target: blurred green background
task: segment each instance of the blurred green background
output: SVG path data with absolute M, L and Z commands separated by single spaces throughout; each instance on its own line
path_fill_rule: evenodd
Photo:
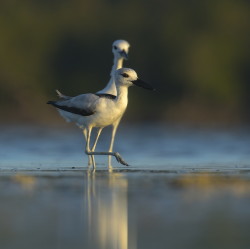
M 46 105 L 47 100 L 56 99 L 54 90 L 59 89 L 67 95 L 73 96 L 81 93 L 98 91 L 104 87 L 108 81 L 113 59 L 111 48 L 112 42 L 117 39 L 126 39 L 131 45 L 128 62 L 124 66 L 133 68 L 138 72 L 139 76 L 156 87 L 160 93 L 147 92 L 141 89 L 130 89 L 128 110 L 125 116 L 127 122 L 146 120 L 156 120 L 170 123 L 203 124 L 250 124 L 250 55 L 249 51 L 250 37 L 250 5 L 248 0 L 156 0 L 152 1 L 134 0 L 31 0 L 1 0 L 0 7 L 0 110 L 1 123 L 28 122 L 48 124 L 63 121 L 52 107 Z

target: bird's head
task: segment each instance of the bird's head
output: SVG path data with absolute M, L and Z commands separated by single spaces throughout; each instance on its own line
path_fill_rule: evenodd
M 128 54 L 130 45 L 127 41 L 123 40 L 118 40 L 114 41 L 114 42 L 112 46 L 112 52 L 114 53 L 115 57 L 119 58 L 123 58 L 127 60 L 128 58 Z
M 120 68 L 122 69 L 118 69 L 115 73 L 116 84 L 120 84 L 122 86 L 127 86 L 127 87 L 135 85 L 149 90 L 155 90 L 151 85 L 139 79 L 136 72 L 132 69 L 128 68 Z

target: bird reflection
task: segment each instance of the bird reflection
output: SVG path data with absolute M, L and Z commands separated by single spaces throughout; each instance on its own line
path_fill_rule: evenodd
M 126 177 L 121 173 L 113 171 L 112 167 L 110 167 L 108 172 L 96 171 L 90 168 L 87 172 L 86 191 L 86 206 L 88 221 L 88 229 L 89 248 L 116 249 L 127 249 L 132 247 L 128 247 L 128 205 L 127 196 L 128 182 Z

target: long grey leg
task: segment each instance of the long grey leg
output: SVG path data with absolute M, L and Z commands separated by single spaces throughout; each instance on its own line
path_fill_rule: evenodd
M 94 160 L 94 156 L 88 155 L 88 166 L 92 165 Z M 85 138 L 87 144 L 87 136 L 88 138 L 87 130 L 85 127 L 83 130 L 83 134 Z
M 86 154 L 90 155 L 91 157 L 92 162 L 93 166 L 93 168 L 97 168 L 96 167 L 94 156 L 93 154 L 88 153 L 86 153 L 90 151 L 90 144 L 89 146 L 90 142 L 90 139 L 91 135 L 92 127 L 89 127 L 88 131 L 86 128 L 86 138 L 87 136 L 86 143 L 86 148 L 85 150 Z
M 87 139 L 85 153 L 88 155 L 103 155 L 114 156 L 118 162 L 124 165 L 128 166 L 128 164 L 123 159 L 118 152 L 94 152 L 90 151 L 89 144 L 91 131 L 92 129 L 92 127 L 90 127 L 87 131 Z M 95 168 L 95 165 L 94 166 Z
M 120 122 L 120 119 L 116 121 L 112 126 L 111 142 L 110 143 L 109 152 L 112 152 L 113 150 L 114 141 L 117 129 Z M 111 166 L 111 162 L 112 158 L 110 155 L 108 158 L 108 163 L 109 167 Z
M 91 150 L 93 152 L 94 152 L 98 141 L 100 135 L 103 129 L 104 128 L 98 128 L 98 129 L 95 141 L 93 146 Z
M 129 166 L 127 162 L 126 164 L 126 162 L 121 156 L 118 152 L 92 152 L 88 150 L 87 152 L 87 150 L 85 151 L 87 155 L 103 155 L 114 156 L 118 162 L 124 165 Z
M 128 166 L 128 162 L 127 164 L 126 162 L 121 156 L 118 152 L 94 152 L 90 151 L 89 147 L 89 143 L 91 131 L 92 128 L 90 128 L 87 132 L 87 138 L 86 149 L 85 151 L 87 155 L 103 155 L 114 156 L 118 162 L 124 165 Z M 112 134 L 113 141 L 113 143 L 111 139 L 111 146 L 110 146 L 112 150 L 114 140 L 114 136 L 118 125 L 119 123 L 119 121 L 116 127 L 115 132 L 112 132 L 113 136 Z

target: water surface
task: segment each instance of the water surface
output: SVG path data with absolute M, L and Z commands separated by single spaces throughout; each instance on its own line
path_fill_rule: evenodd
M 107 157 L 97 157 L 97 170 L 87 167 L 87 158 L 84 154 L 84 140 L 79 130 L 16 127 L 3 128 L 0 137 L 0 248 L 9 249 L 45 249 L 83 248 L 90 249 L 149 249 L 153 248 L 196 249 L 217 248 L 221 249 L 250 248 L 249 228 L 250 228 L 250 136 L 246 130 L 230 131 L 217 131 L 165 128 L 161 126 L 153 127 L 123 127 L 119 131 L 115 147 L 132 166 L 124 167 L 113 160 L 113 169 L 107 169 Z M 100 142 L 98 150 L 105 150 L 108 146 L 108 133 L 105 133 Z
M 216 131 L 197 129 L 168 128 L 161 126 L 142 126 L 121 126 L 116 137 L 115 146 L 114 150 L 120 152 L 133 169 L 148 169 L 152 170 L 165 169 L 213 169 L 220 170 L 227 169 L 248 168 L 250 161 L 250 132 L 246 130 Z M 84 154 L 85 144 L 81 131 L 75 127 L 71 129 L 36 127 L 3 127 L 0 136 L 0 170 L 7 169 L 57 169 L 75 167 L 87 167 L 87 156 Z M 109 145 L 110 133 L 107 129 L 102 135 L 97 150 L 102 151 L 106 151 Z M 96 158 L 99 168 L 107 168 L 107 158 L 104 156 L 97 156 Z M 114 158 L 113 166 L 117 168 L 123 168 L 123 166 L 117 163 Z

